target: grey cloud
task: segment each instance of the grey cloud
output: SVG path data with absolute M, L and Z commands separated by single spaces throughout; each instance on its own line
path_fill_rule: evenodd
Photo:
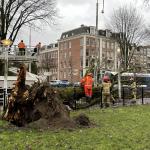
M 86 3 L 93 3 L 91 2 L 95 0 L 57 0 L 57 4 L 58 3 L 61 5 L 71 5 L 69 4 L 74 5 L 82 5 Z
M 50 27 L 52 28 L 46 27 L 45 26 L 45 30 L 42 31 L 37 33 L 34 31 L 33 30 L 32 37 L 32 42 L 34 45 L 37 41 L 41 41 L 42 43 L 46 43 L 48 44 L 60 38 L 62 32 L 64 32 L 78 27 L 82 24 L 89 25 L 95 25 L 96 9 L 96 4 L 97 0 L 57 0 L 57 5 L 60 10 L 59 11 L 61 18 L 57 20 L 57 25 Z M 103 15 L 99 13 L 99 24 L 99 28 L 104 27 L 102 28 L 106 27 L 103 25 L 107 24 L 107 22 L 113 11 L 115 9 L 119 6 L 126 2 L 127 3 L 133 2 L 135 5 L 141 6 L 141 0 L 105 0 L 105 12 Z M 102 1 L 104 0 L 99 0 L 99 12 L 102 10 Z M 26 33 L 26 37 L 23 39 L 27 38 L 26 42 L 28 42 L 29 33 L 28 36 Z M 147 16 L 149 16 L 148 13 Z

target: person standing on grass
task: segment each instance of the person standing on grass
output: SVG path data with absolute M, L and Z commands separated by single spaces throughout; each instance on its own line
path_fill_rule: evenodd
M 130 79 L 131 83 L 131 89 L 133 101 L 134 100 L 138 99 L 137 98 L 137 85 L 135 80 L 133 79 L 135 78 L 132 78 Z
M 104 76 L 103 78 L 102 89 L 102 101 L 104 105 L 104 107 L 109 107 L 110 105 L 110 103 L 111 99 L 110 101 L 111 97 L 111 87 L 112 85 L 108 76 Z
M 92 90 L 93 82 L 93 74 L 92 73 L 88 73 L 81 81 L 81 85 L 84 85 L 84 90 L 87 101 L 90 102 L 91 99 L 93 94 Z

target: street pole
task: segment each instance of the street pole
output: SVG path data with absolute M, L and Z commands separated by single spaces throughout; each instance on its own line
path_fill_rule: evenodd
M 95 38 L 96 42 L 96 49 L 95 64 L 94 73 L 94 77 L 95 81 L 94 79 L 94 85 L 97 86 L 98 80 L 97 76 L 98 78 L 98 67 L 99 69 L 101 64 L 100 59 L 100 54 L 99 45 L 100 47 L 99 40 L 98 28 L 98 24 L 99 14 L 98 16 L 99 12 L 99 5 L 98 0 L 97 0 L 96 7 L 96 34 Z M 104 12 L 104 0 L 103 1 L 103 5 L 101 13 L 103 14 Z M 101 76 L 101 72 L 102 72 L 100 69 L 100 78 Z
M 3 106 L 3 110 L 5 110 L 7 102 L 8 95 L 7 88 L 7 84 L 8 70 L 8 46 L 5 46 L 4 51 L 5 49 L 5 61 L 4 59 L 5 64 L 4 75 L 4 99 Z
M 119 100 L 121 100 L 121 79 L 120 66 L 120 48 L 117 49 L 118 55 L 118 92 Z
M 99 10 L 98 12 L 99 3 L 98 5 L 98 0 L 97 0 L 96 7 L 96 39 L 95 37 L 96 41 L 96 52 L 95 61 L 94 65 L 95 63 L 94 74 L 94 85 L 97 86 L 97 72 L 98 68 L 97 70 L 98 65 L 97 67 L 98 63 L 96 62 L 98 62 L 99 56 L 99 50 L 98 46 L 99 48 L 98 44 L 99 46 L 98 41 L 99 43 L 98 38 L 98 14 Z
M 31 28 L 32 28 L 30 23 L 29 30 L 29 48 L 31 52 Z
M 5 67 L 4 74 L 4 94 L 3 107 L 3 111 L 5 111 L 7 102 L 8 95 L 7 90 L 7 84 L 8 70 L 8 46 L 12 44 L 12 41 L 8 39 L 3 40 L 1 41 L 3 45 L 5 53 L 4 63 Z

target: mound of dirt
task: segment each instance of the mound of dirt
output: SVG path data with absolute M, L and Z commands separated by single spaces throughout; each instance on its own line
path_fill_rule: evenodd
M 87 127 L 91 125 L 91 123 L 88 117 L 84 114 L 80 114 L 79 116 L 76 116 L 74 120 L 75 120 L 76 124 L 77 124 L 81 126 L 87 126 Z

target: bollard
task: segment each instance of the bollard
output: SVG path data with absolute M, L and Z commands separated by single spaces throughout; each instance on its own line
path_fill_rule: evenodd
M 144 90 L 142 86 L 142 106 L 144 103 Z
M 125 102 L 124 93 L 125 95 L 124 91 L 124 87 L 122 87 L 122 94 L 123 102 L 123 106 L 125 106 Z
M 5 111 L 6 107 L 6 89 L 4 89 L 3 94 L 4 95 L 3 98 L 3 111 Z
M 100 92 L 101 90 L 100 101 L 100 108 L 103 108 L 102 95 L 102 87 L 101 89 Z
M 76 109 L 76 90 L 74 86 L 74 94 L 73 95 L 74 101 L 75 111 Z

